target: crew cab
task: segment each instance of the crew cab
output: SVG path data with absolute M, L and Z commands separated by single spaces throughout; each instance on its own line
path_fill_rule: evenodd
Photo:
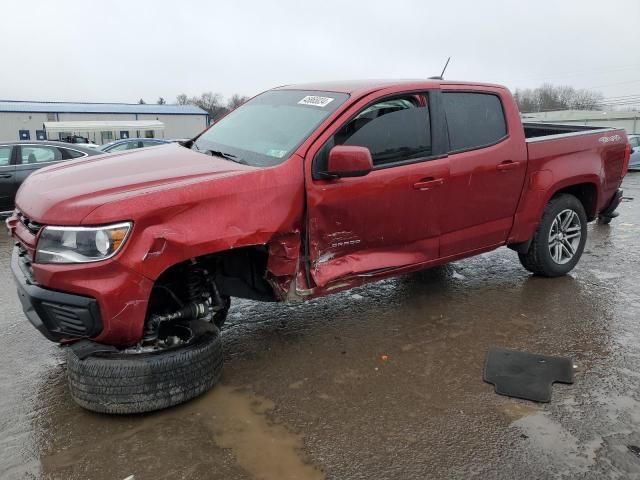
M 516 251 L 523 266 L 533 273 L 551 277 L 566 274 L 576 265 L 584 248 L 589 220 L 614 218 L 622 193 L 619 187 L 628 167 L 630 149 L 624 129 L 524 124 L 509 90 L 499 85 L 434 80 L 327 83 L 278 87 L 255 97 L 188 142 L 88 158 L 42 169 L 28 178 L 17 194 L 16 210 L 6 223 L 17 243 L 11 263 L 27 318 L 48 338 L 67 345 L 71 396 L 83 407 L 102 412 L 131 413 L 166 407 L 199 395 L 218 381 L 222 364 L 219 331 L 234 296 L 263 301 L 301 301 L 392 276 L 439 265 L 506 246 Z

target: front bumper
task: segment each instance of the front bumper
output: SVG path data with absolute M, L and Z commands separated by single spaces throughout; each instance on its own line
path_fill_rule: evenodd
M 12 256 L 11 266 L 18 293 L 24 312 L 28 319 L 44 336 L 50 340 L 58 342 L 64 339 L 79 338 L 91 338 L 100 334 L 103 328 L 98 303 L 94 298 L 60 292 L 40 287 L 34 281 L 30 268 L 30 264 L 25 252 L 21 252 L 19 248 L 15 247 Z

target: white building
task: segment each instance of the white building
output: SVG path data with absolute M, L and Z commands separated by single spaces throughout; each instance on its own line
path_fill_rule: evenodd
M 209 123 L 207 112 L 193 105 L 126 104 L 106 103 L 29 102 L 18 101 L 0 101 L 0 141 L 29 140 L 48 139 L 57 140 L 70 135 L 81 135 L 98 144 L 103 144 L 115 139 L 139 137 L 172 139 L 192 137 L 204 129 Z M 56 122 L 62 122 L 57 127 Z
M 554 123 L 566 124 L 603 126 L 619 128 L 624 128 L 628 134 L 640 134 L 640 111 L 630 112 L 587 110 L 562 110 L 560 111 L 555 111 L 532 113 L 525 113 L 521 114 L 523 122 L 531 122 Z

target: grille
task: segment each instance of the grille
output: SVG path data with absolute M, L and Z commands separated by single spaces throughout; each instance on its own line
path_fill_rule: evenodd
M 21 268 L 29 283 L 35 283 L 32 265 L 33 260 L 32 256 L 26 248 L 19 242 L 17 242 L 16 245 L 18 249 L 18 254 L 20 261 Z
M 31 233 L 36 237 L 40 231 L 43 227 L 43 225 L 36 222 L 32 220 L 20 212 L 17 212 L 18 219 L 29 231 Z

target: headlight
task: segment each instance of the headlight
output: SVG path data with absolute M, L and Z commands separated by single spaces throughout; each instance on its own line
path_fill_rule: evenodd
M 124 223 L 97 227 L 73 227 L 51 226 L 44 227 L 40 235 L 37 246 L 35 263 L 82 263 L 93 262 L 107 259 L 115 255 L 125 242 L 132 225 L 129 221 Z

